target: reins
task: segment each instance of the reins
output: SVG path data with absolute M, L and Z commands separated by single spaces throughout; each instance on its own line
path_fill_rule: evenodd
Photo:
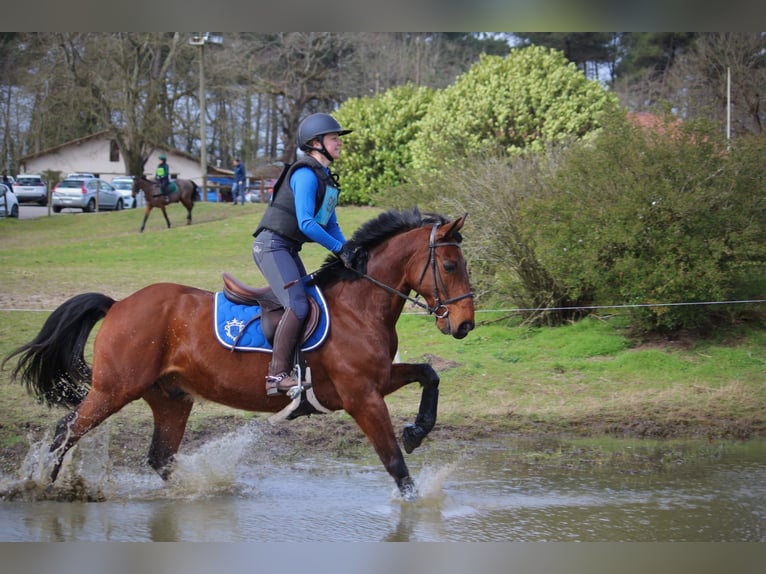
M 413 297 L 379 281 L 376 279 L 354 268 L 355 272 L 372 283 L 390 293 L 398 296 L 425 310 L 430 314 L 434 314 L 437 318 L 442 319 L 447 318 L 449 314 L 447 305 L 475 295 L 470 291 L 461 295 L 447 299 L 442 302 L 439 292 L 439 283 L 445 285 L 437 269 L 435 251 L 437 247 L 454 246 L 460 248 L 459 242 L 442 242 L 438 243 L 435 241 L 436 231 L 440 224 L 436 223 L 432 228 L 429 240 L 429 255 L 419 279 L 418 284 L 419 287 L 422 283 L 426 273 L 430 265 L 434 279 L 434 292 L 435 306 L 433 307 Z

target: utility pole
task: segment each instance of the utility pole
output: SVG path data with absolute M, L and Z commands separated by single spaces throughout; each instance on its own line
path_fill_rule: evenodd
M 224 42 L 222 36 L 205 32 L 203 33 L 194 33 L 189 43 L 192 45 L 199 46 L 199 91 L 200 135 L 200 167 L 202 179 L 202 193 L 203 201 L 207 201 L 207 173 L 208 169 L 206 143 L 206 95 L 204 65 L 204 47 L 207 42 L 220 45 Z

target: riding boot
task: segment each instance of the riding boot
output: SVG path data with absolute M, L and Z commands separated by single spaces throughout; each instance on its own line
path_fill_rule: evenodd
M 266 388 L 267 396 L 274 396 L 280 393 L 286 393 L 291 388 L 301 383 L 292 376 L 293 367 L 292 362 L 295 347 L 302 332 L 303 321 L 298 318 L 292 310 L 286 310 L 277 326 L 274 337 L 272 358 L 266 380 Z

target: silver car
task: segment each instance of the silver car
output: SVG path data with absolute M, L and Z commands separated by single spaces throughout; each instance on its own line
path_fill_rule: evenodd
M 32 174 L 19 174 L 16 178 L 16 182 L 14 185 L 14 191 L 20 203 L 33 202 L 43 206 L 47 205 L 48 199 L 47 185 L 42 179 L 40 175 Z
M 93 212 L 97 210 L 122 210 L 125 204 L 122 194 L 118 191 L 108 182 L 99 178 L 87 178 L 77 177 L 75 178 L 66 178 L 55 187 L 51 195 L 53 212 L 58 213 L 65 208 L 75 208 L 80 209 L 84 212 Z

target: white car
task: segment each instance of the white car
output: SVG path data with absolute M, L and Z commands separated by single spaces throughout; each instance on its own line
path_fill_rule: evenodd
M 13 191 L 4 184 L 0 183 L 0 217 L 8 217 L 19 218 L 19 203 L 17 198 Z
M 111 184 L 122 194 L 124 207 L 127 208 L 135 208 L 137 205 L 137 197 L 133 197 L 132 193 L 134 178 L 133 176 L 118 176 L 111 179 Z
M 36 203 L 43 206 L 47 205 L 48 197 L 47 185 L 42 179 L 40 175 L 34 174 L 17 174 L 14 186 L 14 192 L 21 203 L 29 202 Z

